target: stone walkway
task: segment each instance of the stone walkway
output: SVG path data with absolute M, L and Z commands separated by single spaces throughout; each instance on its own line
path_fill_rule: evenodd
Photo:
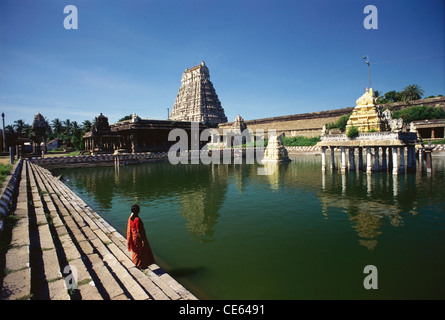
M 5 273 L 1 293 L 1 299 L 10 300 L 20 299 L 57 300 L 81 299 L 86 300 L 153 300 L 197 300 L 192 294 L 155 264 L 143 271 L 136 268 L 131 260 L 131 254 L 126 247 L 126 239 L 107 223 L 83 201 L 47 170 L 28 161 L 22 159 L 23 163 L 20 175 L 15 208 L 12 213 L 17 221 L 12 231 L 10 248 L 4 258 Z

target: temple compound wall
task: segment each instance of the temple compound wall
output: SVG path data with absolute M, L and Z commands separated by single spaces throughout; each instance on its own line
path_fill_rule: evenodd
M 342 116 L 353 113 L 354 107 L 307 113 L 250 120 L 244 120 L 244 122 L 249 129 L 254 131 L 257 129 L 269 130 L 267 129 L 275 129 L 278 134 L 283 134 L 287 137 L 294 136 L 303 136 L 310 137 L 319 136 L 323 125 L 336 121 Z M 420 105 L 445 108 L 445 97 L 438 97 L 434 98 L 424 99 L 412 101 L 376 105 L 381 112 L 386 109 L 395 110 L 403 109 L 412 106 Z M 421 136 L 427 138 L 433 137 L 438 138 L 443 137 L 445 124 L 445 121 L 433 121 L 420 121 L 416 124 L 422 129 Z M 217 128 L 224 129 L 230 129 L 234 122 L 220 123 Z
M 267 118 L 252 120 L 244 120 L 245 126 L 254 132 L 258 129 L 262 129 L 266 132 L 271 129 L 275 129 L 278 135 L 283 134 L 287 137 L 294 136 L 305 136 L 310 137 L 319 136 L 322 127 L 327 123 L 334 122 L 338 120 L 341 116 L 346 115 L 352 112 L 354 108 L 344 108 L 335 110 L 307 113 Z M 233 122 L 223 123 L 219 124 L 218 128 L 223 130 L 232 128 Z

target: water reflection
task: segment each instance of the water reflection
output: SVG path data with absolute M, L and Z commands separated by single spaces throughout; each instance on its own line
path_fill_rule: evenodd
M 70 177 L 70 183 L 79 190 L 85 190 L 89 196 L 105 210 L 112 208 L 113 198 L 118 196 L 123 199 L 132 199 L 129 203 L 141 201 L 155 203 L 161 201 L 176 201 L 180 206 L 179 212 L 187 221 L 187 228 L 192 235 L 199 238 L 203 241 L 212 241 L 214 230 L 214 226 L 219 216 L 218 212 L 224 201 L 227 190 L 228 176 L 228 165 L 215 165 L 207 166 L 193 165 L 175 166 L 165 163 L 158 163 L 149 165 L 137 165 L 117 168 L 111 167 L 87 168 L 83 170 L 66 170 L 65 175 Z
M 322 173 L 322 185 L 319 197 L 322 203 L 322 214 L 329 219 L 329 210 L 335 208 L 346 212 L 353 229 L 357 232 L 359 244 L 373 250 L 378 243 L 378 238 L 383 232 L 384 227 L 389 224 L 392 228 L 403 226 L 407 216 L 414 216 L 418 214 L 418 201 L 422 198 L 429 198 L 434 194 L 432 186 L 434 180 L 443 182 L 443 173 L 439 170 L 434 170 L 430 176 L 420 166 L 416 173 L 395 175 L 381 172 L 368 174 L 360 172 L 349 172 L 343 173 L 336 171 Z M 435 160 L 434 167 L 439 168 L 445 161 L 440 158 Z
M 322 173 L 320 156 L 292 156 L 293 162 L 275 165 L 271 175 L 258 175 L 258 169 L 264 165 L 189 165 L 151 164 L 120 167 L 74 169 L 61 171 L 69 180 L 68 184 L 112 225 L 121 231 L 125 229 L 128 216 L 125 211 L 137 198 L 145 207 L 147 223 L 155 252 L 165 261 L 163 269 L 182 279 L 186 278 L 207 295 L 216 298 L 246 298 L 255 297 L 269 299 L 325 297 L 334 298 L 369 298 L 369 293 L 364 290 L 353 277 L 364 263 L 375 263 L 386 272 L 385 284 L 375 297 L 382 298 L 418 297 L 419 287 L 409 289 L 399 281 L 414 279 L 412 273 L 416 272 L 416 283 L 425 284 L 421 289 L 432 297 L 443 296 L 443 286 L 427 284 L 443 282 L 444 257 L 440 250 L 443 246 L 443 232 L 445 224 L 444 201 L 445 184 L 443 166 L 435 164 L 431 175 L 421 172 L 395 176 L 391 174 L 329 171 Z M 324 293 L 332 287 L 332 293 Z M 243 286 L 232 286 L 241 282 Z
M 273 194 L 274 199 L 286 198 L 295 201 L 304 201 L 306 193 L 313 198 L 318 199 L 319 207 L 313 211 L 328 220 L 340 212 L 346 213 L 352 229 L 356 231 L 359 244 L 371 250 L 375 248 L 385 226 L 397 227 L 402 226 L 407 215 L 418 215 L 418 199 L 427 194 L 434 194 L 433 181 L 443 178 L 443 174 L 434 171 L 428 176 L 422 173 L 422 166 L 416 173 L 395 175 L 384 173 L 367 174 L 362 172 L 321 171 L 321 159 L 316 156 L 294 156 L 291 163 L 255 165 L 238 164 L 228 165 L 171 165 L 167 163 L 159 163 L 147 165 L 137 165 L 117 168 L 113 167 L 86 168 L 82 170 L 67 170 L 63 173 L 73 179 L 70 183 L 78 189 L 86 190 L 87 194 L 105 210 L 111 209 L 114 197 L 118 196 L 131 202 L 144 201 L 151 203 L 170 201 L 178 204 L 178 211 L 186 221 L 186 228 L 192 236 L 204 242 L 214 241 L 215 227 L 220 217 L 220 210 L 225 204 L 229 187 L 232 183 L 241 197 L 248 189 L 266 187 L 258 190 L 260 199 L 270 197 L 262 194 Z M 258 170 L 261 166 L 268 175 L 258 175 Z M 435 166 L 443 165 L 443 160 L 439 159 Z M 252 204 L 249 210 L 259 210 Z M 293 210 L 291 205 L 287 210 Z M 289 206 L 289 202 L 282 205 Z

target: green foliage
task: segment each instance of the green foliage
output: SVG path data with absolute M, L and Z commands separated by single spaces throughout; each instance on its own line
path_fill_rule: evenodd
M 297 136 L 293 137 L 282 137 L 282 141 L 284 146 L 313 146 L 317 144 L 320 140 L 320 137 L 308 137 L 300 136 Z
M 397 91 L 393 90 L 389 91 L 383 95 L 377 90 L 374 91 L 374 98 L 376 98 L 378 104 L 385 104 L 397 102 L 408 101 L 422 99 L 423 93 L 424 95 L 424 90 L 419 86 L 415 84 L 407 85 L 402 91 Z M 431 95 L 425 98 L 443 97 L 440 93 L 438 96 Z
M 420 86 L 413 84 L 412 85 L 408 85 L 408 86 L 404 88 L 404 90 L 400 93 L 403 100 L 404 101 L 408 101 L 421 99 L 421 98 L 424 93 L 424 91 Z
M 388 92 L 384 94 L 384 96 L 379 98 L 378 101 L 379 104 L 385 104 L 389 103 L 398 102 L 402 101 L 402 97 L 401 93 L 394 90 L 390 91 L 388 91 Z
M 326 129 L 328 130 L 335 129 L 339 129 L 343 132 L 346 128 L 347 123 L 352 113 L 340 117 L 336 122 L 334 122 L 326 124 Z
M 132 115 L 128 115 L 126 116 L 125 116 L 122 118 L 118 120 L 118 122 L 127 120 L 131 120 L 132 119 Z
M 445 111 L 443 108 L 439 107 L 425 106 L 422 105 L 418 106 L 413 106 L 403 109 L 394 111 L 392 114 L 392 118 L 396 118 L 397 119 L 402 118 L 404 122 L 409 122 L 418 120 L 435 119 L 445 119 Z
M 9 164 L 0 164 L 0 186 L 2 185 L 6 178 L 8 176 L 12 169 L 12 166 Z
M 264 139 L 263 141 L 263 145 L 259 145 L 258 146 L 257 141 L 256 139 L 252 142 L 250 142 L 242 144 L 242 146 L 243 148 L 248 147 L 266 147 L 268 143 L 268 139 Z M 258 142 L 260 142 L 259 140 Z
M 439 139 L 441 140 L 436 140 L 430 142 L 433 144 L 445 144 L 445 139 Z
M 349 127 L 346 134 L 349 139 L 353 139 L 355 137 L 359 134 L 359 131 L 357 127 L 353 126 Z

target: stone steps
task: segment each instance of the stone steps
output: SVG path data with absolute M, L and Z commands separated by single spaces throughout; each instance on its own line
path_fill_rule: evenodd
M 126 247 L 126 239 L 105 221 L 71 190 L 60 181 L 54 178 L 49 171 L 38 166 L 32 165 L 40 177 L 40 181 L 48 194 L 43 196 L 53 199 L 55 205 L 67 219 L 73 228 L 77 227 L 76 232 L 77 240 L 90 254 L 96 254 L 90 262 L 98 267 L 100 258 L 114 276 L 124 291 L 124 296 L 119 297 L 117 288 L 114 283 L 111 299 L 118 298 L 143 299 L 197 299 L 155 264 L 151 265 L 146 271 L 138 270 L 131 261 L 131 256 Z M 104 281 L 112 282 L 108 276 Z M 104 266 L 100 265 L 102 271 Z
M 158 299 L 165 300 L 196 299 L 195 297 L 155 264 L 143 271 L 136 268 L 131 260 L 131 256 L 126 247 L 126 239 L 105 221 L 80 198 L 47 170 L 28 161 L 24 161 L 15 214 L 19 219 L 12 233 L 11 248 L 7 253 L 6 259 L 8 267 L 14 262 L 13 272 L 5 276 L 1 299 L 54 299 L 58 300 L 77 299 L 95 300 L 104 299 L 119 300 L 123 299 L 146 300 Z M 15 286 L 13 290 L 9 290 L 10 286 Z
M 16 222 L 10 240 L 10 247 L 3 258 L 4 262 L 2 265 L 5 274 L 2 280 L 2 285 L 0 299 L 10 299 L 12 300 L 27 299 L 31 298 L 31 275 L 29 251 L 30 242 L 28 214 L 27 189 L 26 180 L 27 180 L 26 171 L 22 169 L 23 162 L 19 161 L 13 169 L 13 172 L 16 168 L 16 183 L 17 192 L 14 205 L 12 201 L 9 205 L 13 205 L 14 217 Z

